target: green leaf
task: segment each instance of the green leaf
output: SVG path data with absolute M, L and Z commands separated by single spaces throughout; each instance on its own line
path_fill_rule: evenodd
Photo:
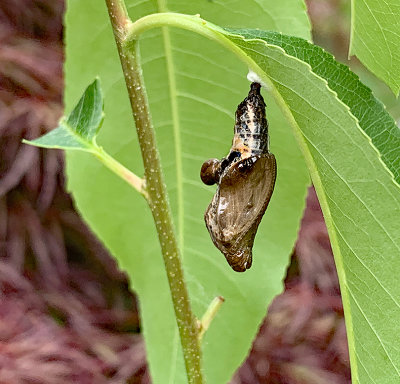
M 400 2 L 397 0 L 387 0 L 383 1 L 379 0 L 352 0 L 352 23 L 350 49 L 350 54 L 356 55 L 370 71 L 387 83 L 397 97 L 399 93 L 400 87 Z
M 243 36 L 225 35 L 246 54 L 246 60 L 252 68 L 259 71 L 263 79 L 274 87 L 277 98 L 292 124 L 295 134 L 306 159 L 323 211 L 336 261 L 344 307 L 351 362 L 353 384 L 379 383 L 388 384 L 398 383 L 400 375 L 400 355 L 398 351 L 400 328 L 400 287 L 395 276 L 400 272 L 400 233 L 399 228 L 400 200 L 399 187 L 393 181 L 392 176 L 381 161 L 378 153 L 360 127 L 356 118 L 350 113 L 350 109 L 328 85 L 332 70 L 326 70 L 327 79 L 323 78 L 321 71 L 318 76 L 312 69 L 325 65 L 326 54 L 310 45 L 308 49 L 313 52 L 314 67 L 298 59 L 301 55 L 294 53 L 293 49 L 304 50 L 307 44 L 303 42 L 296 47 L 295 40 L 284 37 L 280 40 L 276 36 L 261 32 L 243 31 Z M 359 99 L 356 88 L 350 97 L 354 106 Z M 285 41 L 291 41 L 292 47 L 286 46 Z M 337 64 L 337 70 L 341 73 L 341 66 Z M 382 111 L 377 117 L 377 122 L 382 116 Z M 279 43 L 281 47 L 268 42 Z M 289 55 L 286 49 L 297 57 Z M 399 156 L 399 147 L 395 151 Z
M 40 147 L 78 150 L 92 152 L 94 149 L 94 141 L 103 121 L 104 116 L 103 109 L 103 98 L 100 85 L 100 81 L 96 78 L 86 89 L 78 103 L 67 118 L 63 117 L 60 121 L 57 128 L 33 141 L 23 140 L 24 143 Z
M 310 65 L 313 72 L 327 81 L 330 89 L 337 93 L 338 98 L 349 107 L 351 112 L 358 120 L 360 128 L 368 135 L 380 154 L 385 164 L 392 173 L 396 182 L 400 185 L 400 129 L 390 114 L 386 112 L 384 105 L 374 97 L 371 90 L 361 82 L 357 76 L 346 66 L 335 61 L 332 55 L 326 52 L 320 47 L 314 45 L 300 38 L 282 35 L 278 33 L 255 30 L 240 31 L 241 35 L 247 38 L 259 38 L 264 40 L 268 43 L 282 47 L 286 53 Z M 226 31 L 234 33 L 233 28 Z
M 216 43 L 190 33 L 173 29 L 153 30 L 144 35 L 141 44 L 145 79 L 176 227 L 182 249 L 184 267 L 195 312 L 200 319 L 214 296 L 223 295 L 226 300 L 204 337 L 204 356 L 205 374 L 209 383 L 226 383 L 246 356 L 269 303 L 282 289 L 282 279 L 296 238 L 309 180 L 302 157 L 286 122 L 268 93 L 263 91 L 268 107 L 271 137 L 271 149 L 278 161 L 278 175 L 276 189 L 255 241 L 253 268 L 244 274 L 237 274 L 230 269 L 223 256 L 213 245 L 204 223 L 203 216 L 214 191 L 200 182 L 199 173 L 203 161 L 211 157 L 222 157 L 227 154 L 232 140 L 235 108 L 248 93 L 247 68 L 233 54 Z M 160 250 L 150 212 L 144 200 L 95 160 L 76 152 L 67 155 L 68 186 L 73 192 L 77 206 L 94 231 L 115 256 L 123 269 L 129 274 L 133 288 L 139 295 L 142 322 L 150 368 L 154 383 L 187 383 L 175 319 Z M 66 107 L 70 107 L 79 94 L 79 84 L 84 84 L 97 75 L 101 77 L 106 100 L 105 105 L 107 118 L 97 140 L 110 153 L 131 169 L 140 170 L 142 165 L 125 85 L 105 5 L 96 1 L 70 0 L 67 5 L 66 24 Z M 255 0 L 222 2 L 205 1 L 190 2 L 179 0 L 167 3 L 169 10 L 197 13 L 221 25 L 272 29 L 309 38 L 309 25 L 303 1 L 285 0 L 277 2 Z M 162 2 L 128 1 L 127 6 L 133 20 L 152 12 L 164 11 Z

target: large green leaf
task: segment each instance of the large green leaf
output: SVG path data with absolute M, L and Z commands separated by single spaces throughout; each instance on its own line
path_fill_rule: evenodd
M 202 162 L 211 157 L 223 157 L 231 144 L 236 106 L 248 92 L 247 69 L 235 56 L 215 43 L 184 31 L 162 29 L 145 34 L 141 44 L 145 79 L 176 227 L 182 249 L 185 274 L 196 315 L 200 317 L 215 296 L 222 295 L 226 300 L 205 336 L 204 345 L 205 373 L 209 383 L 226 383 L 246 355 L 252 340 L 271 300 L 282 288 L 282 277 L 295 240 L 303 208 L 308 178 L 303 161 L 285 121 L 268 94 L 264 91 L 271 128 L 271 149 L 278 161 L 278 175 L 276 189 L 257 236 L 254 251 L 254 266 L 243 275 L 233 272 L 211 242 L 203 220 L 203 214 L 214 192 L 200 183 L 199 172 Z M 159 247 L 148 207 L 142 198 L 88 155 L 79 153 L 67 153 L 68 186 L 73 192 L 77 206 L 94 231 L 117 258 L 121 267 L 129 273 L 133 287 L 139 295 L 142 322 L 150 367 L 154 383 L 186 383 L 177 329 Z M 140 175 L 142 166 L 125 86 L 105 5 L 96 0 L 70 0 L 67 5 L 66 26 L 66 109 L 70 109 L 79 97 L 83 86 L 99 75 L 102 81 L 105 98 L 106 119 L 97 141 L 122 162 Z M 228 4 L 209 1 L 187 2 L 182 0 L 168 3 L 169 10 L 197 13 L 219 24 L 234 27 L 259 27 L 309 37 L 309 26 L 303 2 L 297 0 L 269 1 L 232 1 Z M 128 0 L 128 10 L 133 19 L 166 8 L 161 2 Z
M 328 85 L 333 72 L 326 70 L 326 79 L 314 73 L 308 63 L 299 60 L 291 47 L 285 45 L 290 40 L 292 44 L 297 40 L 257 31 L 243 31 L 242 36 L 226 35 L 229 39 L 247 55 L 246 59 L 253 68 L 257 68 L 265 82 L 270 82 L 276 91 L 276 95 L 292 123 L 294 130 L 307 162 L 322 207 L 329 232 L 337 266 L 344 306 L 351 361 L 353 384 L 379 383 L 390 384 L 398 383 L 400 378 L 399 336 L 400 332 L 400 287 L 396 277 L 400 271 L 400 234 L 399 225 L 400 203 L 400 189 L 394 182 L 391 174 L 381 160 L 377 151 L 360 127 L 357 119 L 350 113 L 350 109 Z M 315 63 L 325 64 L 326 54 L 305 42 L 298 42 L 297 50 L 308 48 Z M 349 95 L 349 105 L 354 104 L 360 96 L 356 92 L 364 93 L 363 88 L 355 87 Z M 379 128 L 379 118 L 386 112 L 382 111 L 376 115 L 376 123 Z M 279 43 L 295 56 L 290 55 L 277 45 Z M 400 147 L 393 149 L 399 157 Z M 341 66 L 337 64 L 337 70 L 341 72 Z
M 356 55 L 370 71 L 386 82 L 395 94 L 398 95 L 400 87 L 400 2 L 397 0 L 352 0 L 352 23 L 350 53 Z

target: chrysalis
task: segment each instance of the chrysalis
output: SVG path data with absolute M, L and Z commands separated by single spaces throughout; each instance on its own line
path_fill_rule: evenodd
M 252 249 L 257 229 L 270 200 L 274 187 L 276 176 L 276 161 L 274 155 L 269 152 L 269 145 L 268 124 L 265 114 L 265 102 L 260 93 L 260 84 L 253 81 L 248 95 L 237 107 L 233 142 L 229 154 L 221 160 L 211 159 L 205 162 L 202 166 L 200 175 L 203 182 L 208 185 L 217 184 L 218 188 L 212 200 L 205 213 L 205 221 L 212 240 L 215 245 L 224 255 L 229 264 L 235 271 L 243 272 L 252 266 Z

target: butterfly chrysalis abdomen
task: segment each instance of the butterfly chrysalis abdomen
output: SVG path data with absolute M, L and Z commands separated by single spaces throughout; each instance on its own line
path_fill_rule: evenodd
M 276 161 L 274 155 L 269 152 L 269 145 L 268 124 L 265 114 L 265 103 L 260 93 L 260 84 L 254 82 L 247 97 L 237 107 L 233 142 L 229 154 L 221 160 L 215 159 L 210 159 L 203 164 L 200 175 L 203 182 L 208 185 L 217 184 L 218 188 L 205 214 L 205 221 L 212 240 L 215 245 L 224 255 L 229 264 L 235 271 L 242 272 L 251 267 L 252 263 L 252 248 L 258 227 L 270 200 L 274 187 L 276 176 Z

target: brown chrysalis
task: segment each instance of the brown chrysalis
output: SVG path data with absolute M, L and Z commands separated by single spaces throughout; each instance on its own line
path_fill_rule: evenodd
M 235 271 L 243 272 L 252 266 L 252 249 L 257 229 L 270 200 L 274 187 L 276 176 L 276 161 L 274 155 L 269 152 L 269 145 L 268 124 L 265 114 L 265 103 L 260 93 L 260 84 L 253 81 L 248 95 L 237 107 L 233 142 L 229 154 L 221 160 L 213 159 L 204 162 L 201 169 L 201 180 L 208 185 L 217 184 L 218 188 L 212 200 L 205 213 L 205 221 L 212 240 L 215 245 L 224 255 L 229 264 Z

